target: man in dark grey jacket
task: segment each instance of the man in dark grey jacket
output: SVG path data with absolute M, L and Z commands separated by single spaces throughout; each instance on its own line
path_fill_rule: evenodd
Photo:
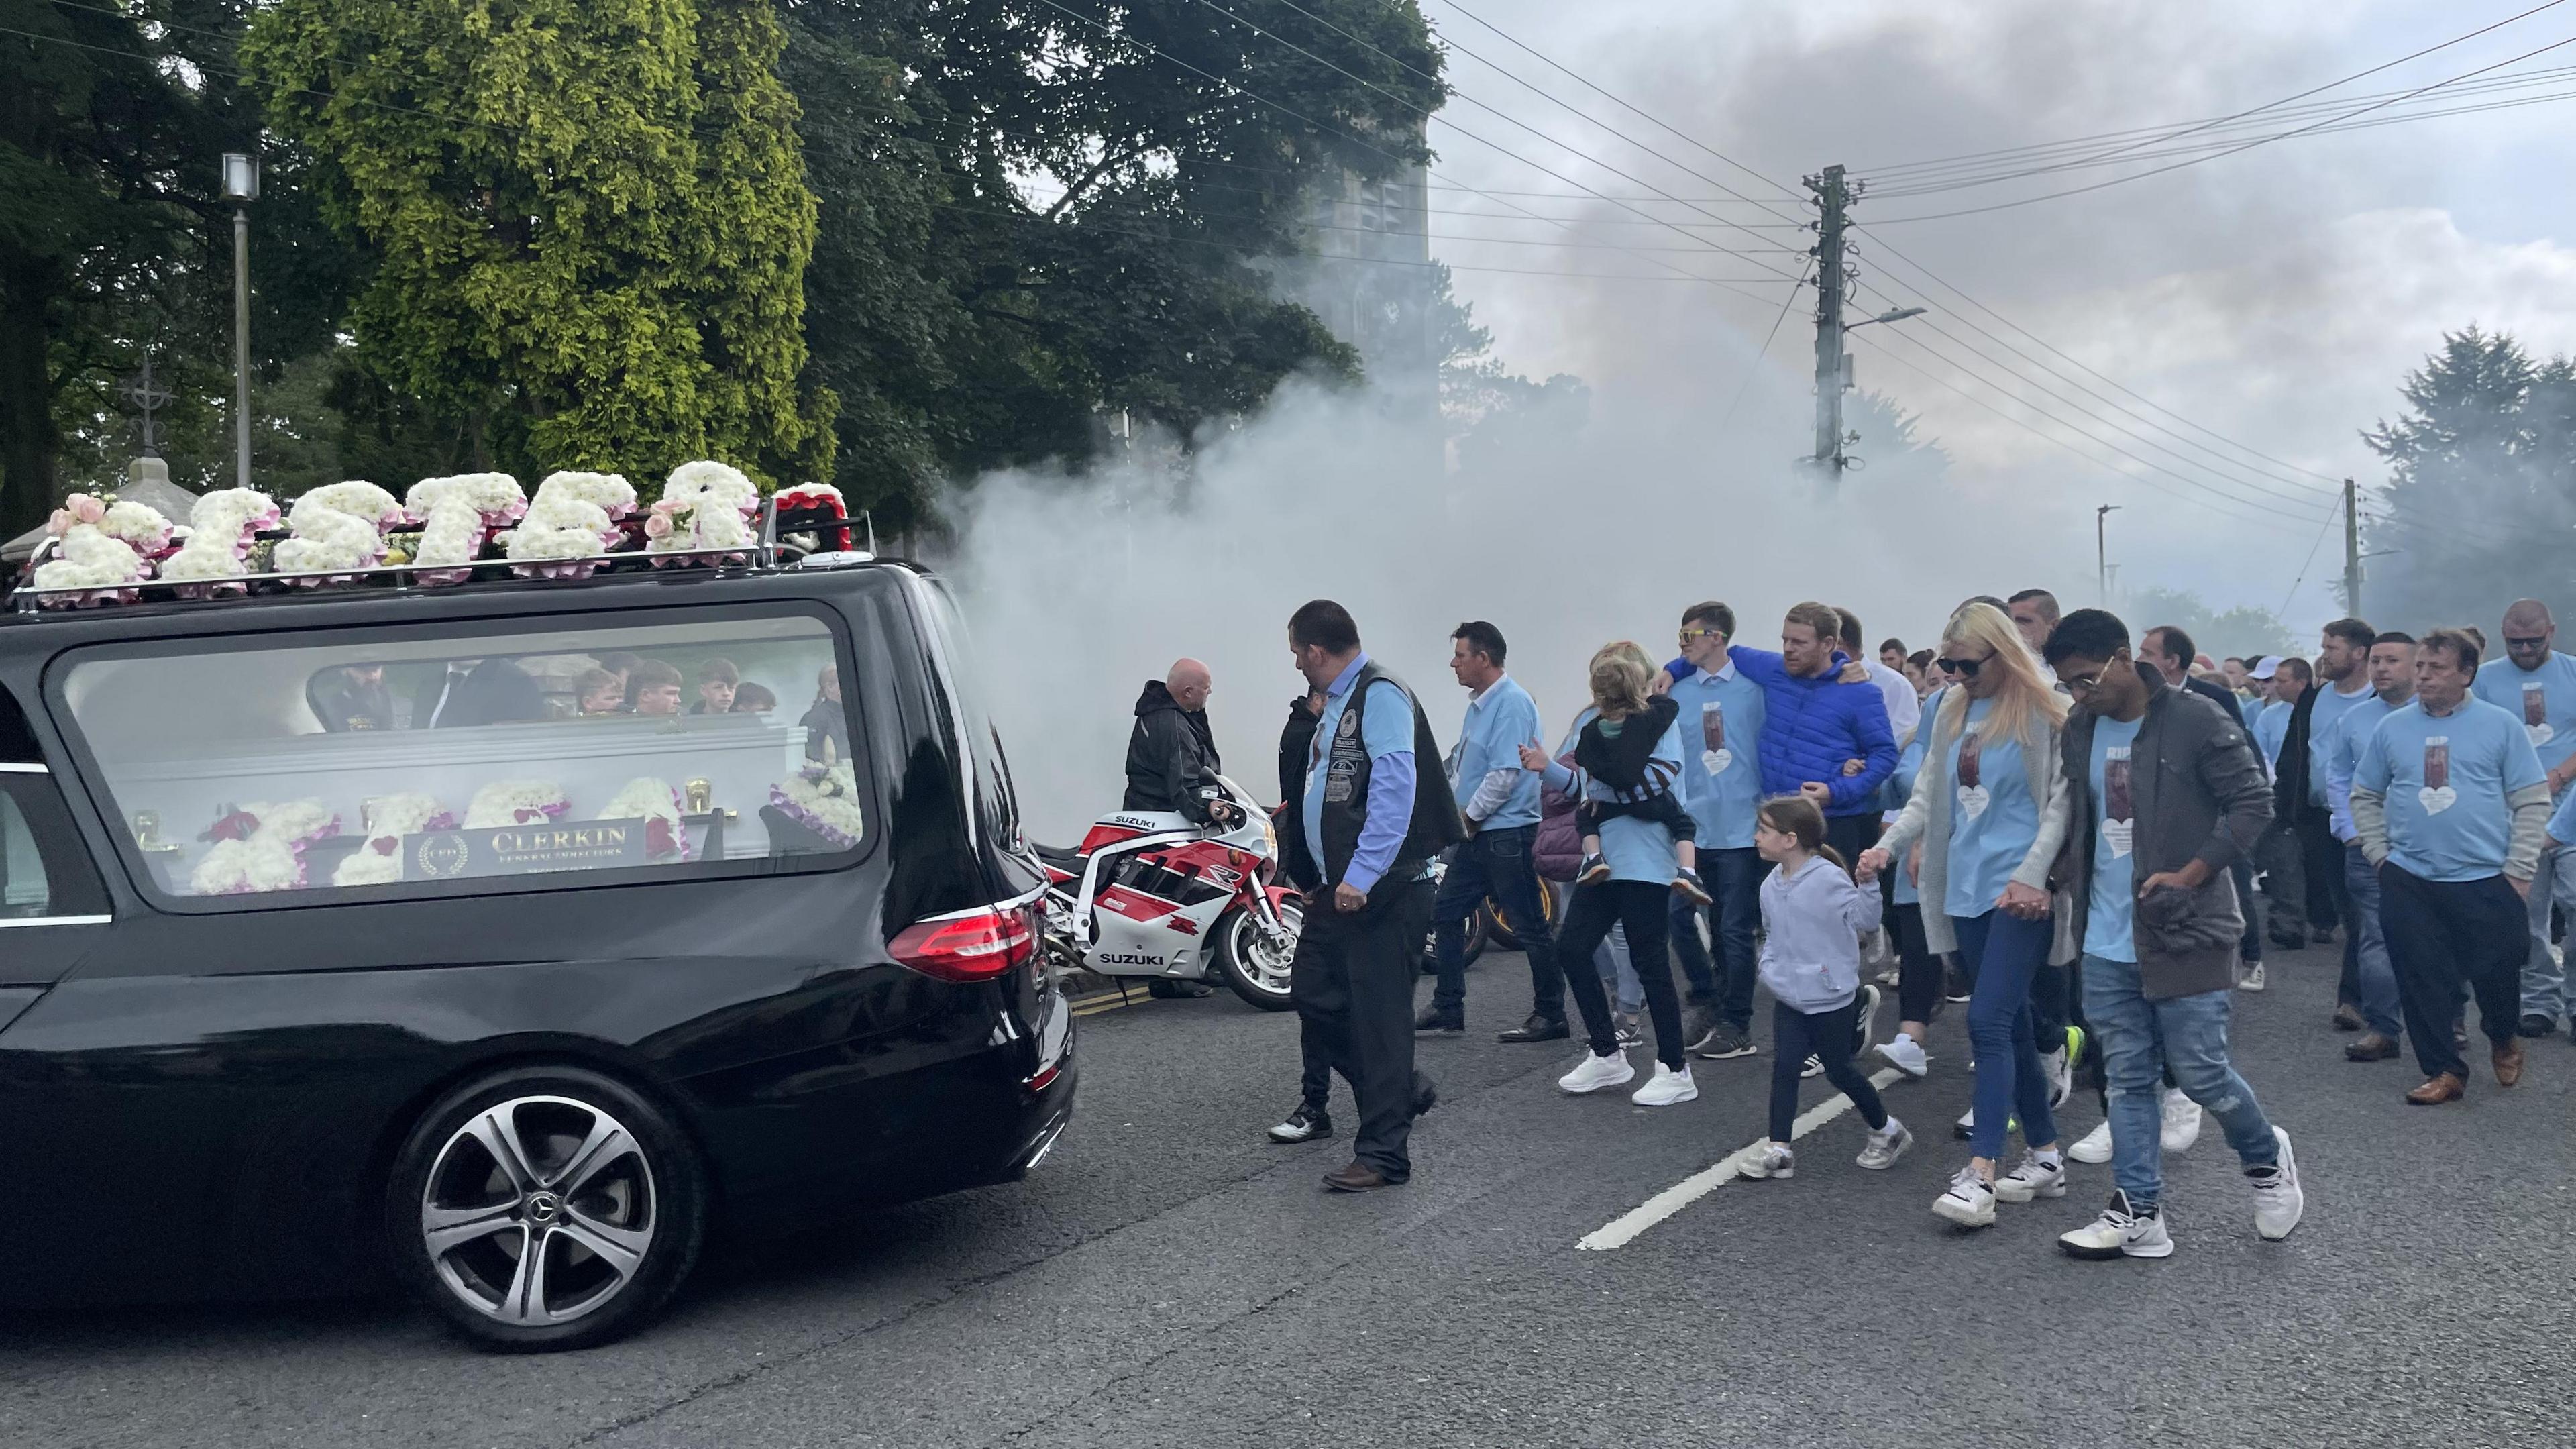
M 2117 1192 L 2097 1222 L 2060 1238 L 2068 1253 L 2084 1258 L 2169 1257 L 2174 1246 L 2161 1216 L 2161 1072 L 2169 1067 L 2179 1089 L 2219 1122 L 2255 1190 L 2255 1220 L 2260 1237 L 2277 1241 L 2297 1226 L 2305 1204 L 2288 1135 L 2271 1124 L 2229 1058 L 2226 1030 L 2243 921 L 2229 868 L 2260 839 L 2271 819 L 2271 786 L 2238 718 L 2209 701 L 2173 688 L 2156 669 L 2137 663 L 2125 624 L 2102 610 L 2079 610 L 2055 626 L 2042 653 L 2076 703 L 2061 737 L 2071 805 L 2066 849 L 2058 875 L 2073 903 L 2072 932 L 2080 942 L 2083 1005 L 2103 1048 Z
M 1133 811 L 1175 812 L 1198 824 L 1211 823 L 1212 814 L 1231 815 L 1230 806 L 1202 795 L 1222 770 L 1204 707 L 1213 687 L 1210 670 L 1196 659 L 1176 660 L 1165 681 L 1147 681 L 1134 708 L 1135 719 L 1126 760 L 1126 790 L 1121 808 Z

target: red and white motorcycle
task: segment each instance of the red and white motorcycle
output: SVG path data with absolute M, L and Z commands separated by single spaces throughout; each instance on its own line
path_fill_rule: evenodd
M 1232 824 L 1197 826 L 1179 813 L 1120 811 L 1099 817 L 1076 851 L 1034 846 L 1050 877 L 1045 896 L 1047 950 L 1058 965 L 1118 978 L 1220 980 L 1245 1001 L 1268 1011 L 1289 1009 L 1289 971 L 1302 921 L 1299 895 L 1279 879 L 1277 836 L 1266 811 L 1232 780 L 1221 778 L 1205 794 L 1233 805 Z

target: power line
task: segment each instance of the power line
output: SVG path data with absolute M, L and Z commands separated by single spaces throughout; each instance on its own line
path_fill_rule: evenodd
M 1312 51 L 1235 13 L 1217 0 L 1196 0 L 1204 7 L 1224 16 L 1253 33 L 1273 41 L 1350 79 L 1357 81 L 1424 116 L 1427 121 L 1436 120 L 1456 133 L 1570 185 L 1585 186 L 1582 182 L 1464 128 L 1394 92 L 1346 69 L 1335 62 Z M 1567 152 L 1631 183 L 1658 190 L 1653 184 L 1621 170 L 1543 132 L 1491 106 L 1453 86 L 1449 93 Z M 1366 40 L 1318 18 L 1287 0 L 1279 0 L 1288 8 L 1357 41 L 1366 48 L 1392 60 L 1396 58 Z M 1639 217 L 1658 222 L 1693 240 L 1702 242 L 1719 250 L 1732 250 L 1686 232 L 1627 203 L 1613 203 L 1633 212 Z M 1713 220 L 1732 225 L 1727 219 L 1708 213 Z M 1757 261 L 1755 265 L 1764 265 L 1766 270 L 1777 270 Z M 1047 4 L 1054 5 L 1056 0 L 1043 0 Z M 1416 69 L 1415 74 L 1425 74 Z
M 1398 164 L 1408 164 L 1406 159 L 1342 130 L 1327 125 L 1277 102 L 1270 100 L 1131 35 L 1126 34 L 1053 0 L 1039 0 L 1045 5 L 1112 38 L 1136 47 L 1257 103 L 1278 111 L 1310 127 L 1336 136 Z M 1657 257 L 1647 256 L 1648 260 L 1684 277 L 1696 277 L 1686 269 Z M 1498 197 L 1492 198 L 1513 209 L 1536 219 L 1536 214 Z M 1424 166 L 1425 175 L 1439 175 Z M 1582 185 L 1560 176 L 1571 184 Z
M 1746 373 L 1714 431 L 1722 436 L 1759 373 L 1769 350 L 1798 296 L 1798 288 L 1793 288 L 1784 300 L 1757 352 L 1748 363 Z M 1807 273 L 1803 269 L 1799 280 L 1803 286 Z
M 2204 498 L 2178 492 L 2149 477 L 2136 474 L 2107 463 L 2024 420 L 2006 412 L 1938 374 L 1924 368 L 1890 350 L 1881 339 L 1865 336 L 1855 339 L 1874 348 L 1877 353 L 1993 414 L 2090 464 L 2120 478 L 2239 521 L 2287 531 L 2283 525 L 2264 515 L 2224 508 Z M 2143 462 L 2028 403 L 1971 372 L 1961 369 L 1963 374 L 1983 383 L 2032 411 L 2133 462 Z M 1907 334 L 1895 333 L 1946 363 L 1950 361 Z M 2302 532 L 2309 520 L 2301 518 L 2293 520 Z
M 2482 36 L 2563 4 L 2566 0 L 2545 0 L 2542 4 L 2467 33 L 2282 99 L 2210 121 L 2176 134 L 2186 134 L 2276 109 L 2308 98 Z M 1939 163 L 1912 163 L 1922 165 Z
M 2257 138 L 2214 153 L 2094 183 L 1983 206 L 1881 219 L 1876 225 L 1888 225 L 1982 214 L 2095 191 L 2147 178 L 2238 153 L 2265 144 L 2306 134 L 2330 123 L 2322 121 L 2297 129 Z M 2412 97 L 2576 43 L 2574 35 L 2505 60 L 2403 93 L 2397 100 Z M 2346 119 L 2397 103 L 2392 100 L 2373 103 L 2341 114 L 2336 120 Z
M 2231 144 L 2231 137 L 2222 135 L 2210 140 L 2158 150 L 2141 151 L 2127 157 L 2089 156 L 2026 168 L 1877 188 L 1873 193 L 1882 200 L 1968 189 L 2049 173 L 2170 157 L 2218 152 Z M 2559 90 L 2459 105 L 2426 106 L 2358 120 L 2331 119 L 2328 123 L 2263 139 L 2286 139 L 2295 134 L 2328 135 L 2555 102 L 2576 97 L 2576 90 Z M 2429 99 L 2444 100 L 2503 88 L 2464 86 L 2455 91 L 2447 89 Z M 2560 82 L 2576 75 L 2576 68 L 2558 68 L 2531 74 Z
M 2231 439 L 2159 405 L 2078 360 L 1936 274 L 1883 239 L 1872 236 L 1872 240 L 1911 269 L 1978 310 L 2057 357 L 2124 394 L 2206 436 L 2276 466 L 2331 483 L 2339 494 L 2340 479 L 2282 461 Z M 2167 433 L 2224 464 L 2254 472 L 2262 471 L 2228 458 L 2166 426 L 2091 389 L 2074 378 L 2055 369 L 1962 314 L 1952 314 L 1969 327 L 2055 375 L 2061 377 L 2104 404 L 2141 423 Z M 2326 491 L 2287 474 L 2262 474 L 2292 486 L 2315 491 Z
M 1449 7 L 1513 46 L 1632 114 L 1685 141 L 1713 158 L 1794 199 L 1798 196 L 1795 189 L 1773 179 L 1657 118 L 1576 73 L 1553 58 L 1519 40 L 1454 0 L 1448 0 Z

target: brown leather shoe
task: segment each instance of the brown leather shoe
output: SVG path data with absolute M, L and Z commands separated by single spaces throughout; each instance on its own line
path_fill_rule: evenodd
M 2332 1016 L 2332 1027 L 2338 1031 L 2363 1031 L 2366 1027 L 2366 1022 L 2355 1005 L 2348 1003 L 2338 1004 Z
M 2493 1047 L 2491 1053 L 2491 1059 L 2498 1087 L 2511 1087 L 2519 1081 L 2524 1067 L 2524 1049 L 2519 1038 Z
M 2465 1083 L 2459 1075 L 2446 1072 L 2433 1077 L 2406 1094 L 2405 1098 L 2411 1105 L 2438 1105 L 2461 1099 L 2465 1096 Z
M 2367 1033 L 2347 1044 L 2344 1053 L 2350 1062 L 2370 1062 L 2394 1058 L 2400 1054 L 2400 1045 L 2395 1039 L 2374 1031 Z
M 1322 1181 L 1327 1188 L 1333 1191 L 1347 1193 L 1358 1193 L 1376 1190 L 1393 1184 L 1374 1169 L 1356 1161 L 1323 1176 Z

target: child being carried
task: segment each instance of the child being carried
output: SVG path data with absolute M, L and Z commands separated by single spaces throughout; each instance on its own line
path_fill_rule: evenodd
M 1711 898 L 1696 871 L 1695 825 L 1674 788 L 1676 771 L 1654 753 L 1677 718 L 1678 706 L 1669 697 L 1655 696 L 1636 701 L 1606 696 L 1595 679 L 1597 713 L 1579 732 L 1575 752 L 1576 767 L 1619 797 L 1612 800 L 1583 799 L 1576 810 L 1584 854 L 1576 881 L 1584 884 L 1609 878 L 1610 868 L 1601 854 L 1601 824 L 1611 818 L 1632 817 L 1660 823 L 1675 841 L 1677 865 L 1671 888 L 1696 904 L 1707 905 Z

